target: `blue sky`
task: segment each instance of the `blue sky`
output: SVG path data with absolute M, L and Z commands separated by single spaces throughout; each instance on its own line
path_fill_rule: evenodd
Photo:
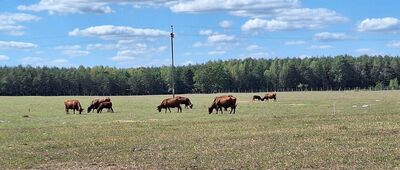
M 400 13 L 397 9 L 400 5 L 400 1 L 388 0 L 274 0 L 122 0 L 115 1 L 109 0 L 26 0 L 22 1 L 0 0 L 0 65 L 14 66 L 19 65 L 73 67 L 81 65 L 87 66 L 104 65 L 116 67 L 160 66 L 170 64 L 170 25 L 174 25 L 175 35 L 175 64 L 180 65 L 202 63 L 212 60 L 239 58 L 273 58 L 319 56 L 347 54 L 358 56 L 363 54 L 378 55 L 400 55 Z

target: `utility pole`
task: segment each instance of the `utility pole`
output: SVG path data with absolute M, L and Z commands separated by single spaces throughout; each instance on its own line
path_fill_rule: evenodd
M 174 68 L 174 55 L 173 40 L 174 38 L 173 25 L 171 25 L 171 31 L 170 35 L 171 39 L 171 50 L 172 66 L 171 71 L 172 91 L 173 99 L 175 96 L 175 84 L 174 77 L 175 79 Z

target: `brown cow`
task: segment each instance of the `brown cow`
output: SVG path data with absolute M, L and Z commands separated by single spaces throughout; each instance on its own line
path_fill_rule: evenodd
M 174 108 L 176 107 L 178 108 L 178 112 L 182 112 L 181 103 L 182 103 L 181 100 L 180 100 L 176 98 L 166 98 L 168 99 L 164 99 L 158 107 L 157 105 L 157 109 L 160 113 L 163 108 L 165 109 L 165 114 L 167 111 L 167 109 L 171 112 L 170 108 Z
M 260 97 L 262 96 L 256 95 L 254 95 L 252 100 L 254 101 L 255 100 L 261 101 L 259 100 L 263 101 L 265 99 Z
M 99 105 L 97 109 L 97 113 L 101 113 L 104 107 L 105 108 L 106 108 L 110 110 L 110 108 L 113 114 L 114 112 L 112 106 L 112 102 L 108 101 L 104 101 L 103 103 L 102 101 Z
M 79 101 L 77 100 L 65 100 L 64 102 L 66 113 L 67 114 L 69 113 L 69 109 L 72 109 L 74 114 L 75 114 L 75 110 L 79 111 L 79 113 L 80 115 L 83 110 L 84 110 L 81 105 Z
M 108 96 L 107 98 L 96 99 L 92 100 L 91 104 L 90 105 L 87 110 L 87 114 L 88 113 L 91 111 L 93 112 L 94 110 L 98 110 L 99 105 L 103 102 L 111 102 L 111 100 Z
M 274 99 L 275 102 L 276 100 L 276 93 L 266 93 L 263 99 L 269 101 L 269 99 Z
M 221 112 L 222 115 L 223 113 L 222 108 L 226 109 L 225 110 L 225 111 L 230 107 L 231 109 L 230 114 L 232 114 L 232 110 L 234 115 L 235 113 L 237 105 L 236 102 L 237 99 L 231 95 L 227 95 L 229 96 L 223 96 L 215 97 L 214 101 L 212 103 L 211 107 L 209 107 L 209 114 L 211 114 L 215 108 L 218 115 L 218 110 L 222 111 Z
M 193 104 L 191 102 L 189 98 L 180 96 L 178 96 L 174 97 L 181 101 L 181 104 L 184 104 L 186 109 L 190 108 L 191 110 L 193 108 Z

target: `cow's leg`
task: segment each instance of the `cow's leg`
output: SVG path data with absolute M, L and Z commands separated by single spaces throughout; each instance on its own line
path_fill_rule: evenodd
M 114 111 L 112 107 L 110 107 L 111 112 L 114 113 Z
M 75 114 L 75 109 L 73 109 L 73 114 Z
M 178 106 L 178 113 L 181 112 L 182 112 L 182 108 L 179 104 Z
M 221 112 L 222 115 L 223 113 L 223 109 L 222 108 L 224 107 L 219 107 Z M 225 107 L 225 109 L 226 109 L 226 108 Z
M 65 108 L 66 114 L 69 114 L 69 109 L 67 108 Z

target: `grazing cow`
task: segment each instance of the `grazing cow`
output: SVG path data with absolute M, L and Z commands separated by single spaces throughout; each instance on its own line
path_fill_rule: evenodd
M 67 114 L 69 113 L 69 109 L 72 109 L 74 114 L 75 114 L 75 110 L 79 111 L 79 113 L 80 115 L 83 110 L 84 110 L 81 105 L 79 101 L 77 100 L 65 100 L 64 102 L 66 113 Z
M 110 110 L 110 108 L 113 114 L 114 112 L 112 106 L 112 102 L 108 101 L 103 101 L 105 102 L 100 103 L 97 109 L 97 113 L 101 113 L 104 107 L 105 108 L 106 108 Z
M 215 108 L 218 115 L 218 110 L 222 111 L 221 112 L 222 115 L 223 113 L 222 108 L 224 108 L 226 112 L 228 107 L 232 108 L 231 109 L 230 114 L 232 114 L 232 110 L 234 115 L 235 113 L 237 105 L 236 102 L 237 99 L 231 95 L 227 95 L 229 96 L 223 96 L 215 97 L 214 101 L 212 103 L 211 107 L 209 107 L 209 114 L 211 114 Z
M 263 98 L 262 98 L 258 95 L 254 95 L 252 100 L 254 101 L 255 100 L 261 101 L 259 100 L 263 101 L 265 99 Z
M 164 99 L 158 107 L 157 105 L 157 109 L 160 113 L 163 108 L 165 109 L 165 114 L 167 111 L 167 109 L 171 112 L 170 108 L 174 108 L 176 107 L 178 108 L 178 112 L 182 112 L 182 109 L 180 105 L 182 104 L 182 101 L 177 98 L 166 98 L 168 99 Z
M 191 110 L 193 108 L 193 104 L 191 103 L 190 99 L 186 97 L 177 96 L 174 98 L 176 98 L 181 101 L 181 104 L 184 104 L 186 109 L 190 108 Z
M 96 99 L 92 100 L 92 101 L 87 110 L 87 114 L 88 113 L 91 111 L 93 112 L 94 110 L 98 110 L 99 105 L 103 102 L 111 102 L 110 98 L 108 97 L 106 98 Z
M 266 93 L 263 99 L 269 101 L 269 99 L 274 99 L 275 102 L 276 100 L 276 93 Z

